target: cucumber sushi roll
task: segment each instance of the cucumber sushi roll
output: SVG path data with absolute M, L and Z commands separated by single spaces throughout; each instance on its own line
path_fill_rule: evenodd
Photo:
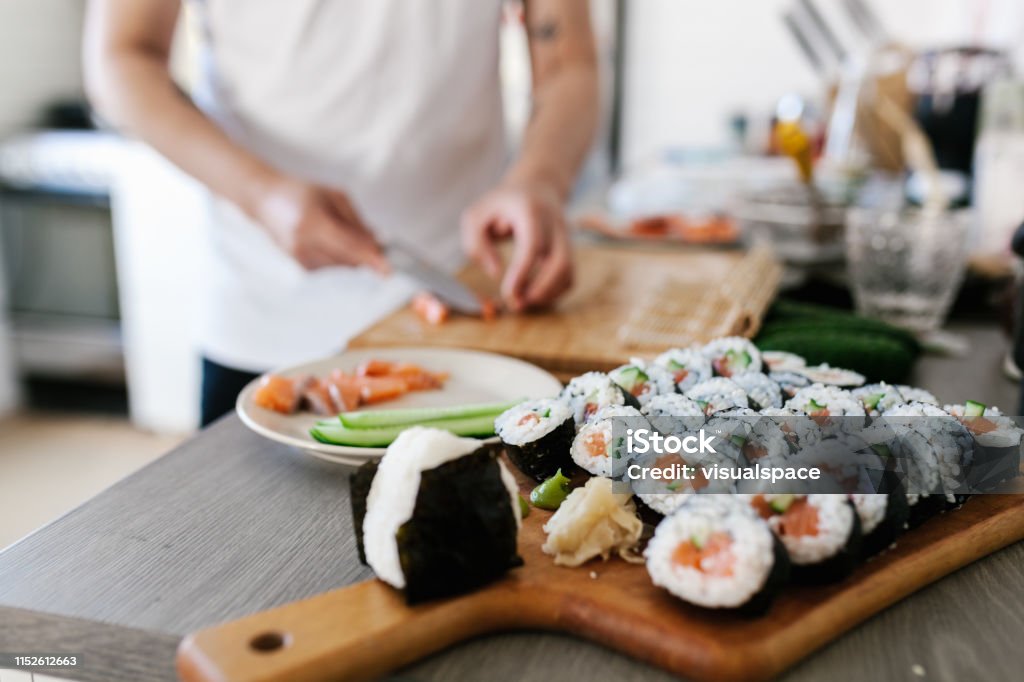
M 931 447 L 931 457 L 922 454 L 920 445 L 916 444 L 910 453 L 923 462 L 934 463 L 939 482 L 934 491 L 944 495 L 948 506 L 956 506 L 966 501 L 967 479 L 973 463 L 974 451 L 974 439 L 963 423 L 941 408 L 927 403 L 910 403 L 892 408 L 883 414 L 886 424 L 894 428 L 902 444 L 908 430 L 916 432 L 925 438 Z M 914 492 L 914 488 L 908 484 L 908 492 Z M 934 492 L 925 488 L 923 492 Z
M 861 402 L 866 412 L 871 416 L 877 416 L 889 409 L 907 402 L 905 398 L 895 386 L 882 382 L 875 384 L 871 384 L 854 389 L 851 394 Z
M 902 490 L 885 493 L 851 493 L 850 498 L 855 508 L 860 521 L 863 537 L 863 551 L 865 556 L 873 555 L 891 546 L 906 527 L 908 516 L 908 507 L 906 495 Z
M 901 458 L 904 471 L 904 482 L 908 507 L 908 524 L 912 529 L 946 508 L 946 497 L 940 493 L 942 485 L 936 453 L 929 439 L 914 429 L 901 429 L 897 426 L 899 434 L 893 448 L 895 453 Z
M 631 406 L 639 409 L 640 405 L 636 398 L 625 391 L 606 374 L 599 372 L 588 372 L 571 380 L 563 390 L 561 398 L 567 402 L 572 410 L 575 424 L 578 428 L 587 421 L 602 408 L 612 406 Z
M 865 377 L 861 374 L 850 370 L 832 367 L 827 364 L 822 364 L 817 366 L 800 368 L 794 371 L 802 374 L 813 382 L 830 386 L 845 387 L 859 387 L 865 383 Z
M 741 447 L 741 452 L 744 461 L 748 466 L 752 466 L 759 461 L 764 461 L 766 457 L 773 461 L 785 459 L 790 453 L 789 442 L 778 420 L 773 418 L 762 418 L 754 424 Z
M 896 385 L 895 387 L 903 397 L 906 403 L 922 403 L 939 406 L 939 400 L 931 393 L 925 389 L 913 387 L 908 385 Z
M 860 556 L 861 538 L 860 522 L 852 504 L 845 495 L 831 494 L 771 494 L 749 496 L 749 503 L 768 524 L 785 546 L 793 566 L 793 576 L 799 581 L 814 583 L 830 582 L 845 578 L 853 569 Z
M 752 615 L 764 613 L 788 579 L 789 563 L 785 549 L 766 524 L 736 497 L 717 496 L 694 496 L 674 514 L 659 523 L 645 551 L 646 566 L 653 583 L 687 603 L 706 608 L 738 609 Z
M 746 338 L 733 336 L 716 339 L 703 346 L 701 352 L 710 362 L 715 375 L 728 378 L 735 374 L 747 371 L 761 372 L 763 365 L 760 352 L 755 345 Z
M 654 364 L 664 368 L 671 373 L 679 392 L 683 393 L 691 387 L 712 377 L 712 370 L 711 363 L 698 349 L 682 349 L 676 348 L 663 353 L 655 359 Z
M 974 456 L 968 480 L 971 488 L 985 490 L 1002 481 L 1019 476 L 1022 437 L 1024 433 L 1013 420 L 1004 416 L 995 406 L 987 406 L 976 401 L 969 401 L 964 405 L 949 405 L 945 409 L 961 421 L 974 438 Z
M 817 422 L 804 412 L 791 408 L 784 407 L 782 408 L 768 408 L 760 411 L 761 417 L 767 417 L 766 421 L 776 423 L 782 432 L 792 452 L 797 452 L 803 448 L 811 446 L 823 439 L 825 435 Z
M 626 392 L 635 398 L 641 406 L 645 405 L 656 396 L 675 393 L 676 389 L 673 375 L 663 367 L 635 359 L 629 364 L 621 366 L 609 372 L 609 377 Z
M 733 375 L 731 379 L 746 392 L 751 408 L 759 410 L 766 408 L 779 408 L 783 406 L 783 397 L 782 390 L 779 384 L 764 373 L 747 371 Z
M 787 400 L 791 398 L 801 389 L 811 385 L 811 381 L 804 375 L 791 371 L 772 371 L 767 376 L 778 384 L 784 396 Z
M 667 394 L 653 397 L 648 403 L 641 408 L 641 413 L 648 418 L 653 428 L 663 435 L 678 435 L 698 429 L 705 421 L 705 415 L 701 406 L 691 399 L 679 394 Z
M 722 377 L 716 377 L 698 384 L 689 389 L 684 395 L 699 404 L 707 416 L 720 411 L 736 407 L 749 407 L 748 397 L 741 387 L 729 379 Z
M 458 437 L 444 430 L 416 427 L 405 429 L 389 447 L 375 469 L 369 464 L 354 476 L 352 490 L 353 517 L 356 523 L 357 544 L 363 546 L 365 559 L 379 579 L 404 592 L 407 602 L 413 603 L 466 592 L 499 578 L 510 568 L 523 564 L 516 547 L 521 515 L 516 481 L 497 455 L 496 448 L 482 447 L 480 441 Z
M 825 435 L 832 435 L 842 431 L 862 428 L 866 420 L 866 412 L 861 402 L 848 391 L 838 387 L 817 383 L 799 390 L 784 406 L 805 413 L 820 426 Z
M 618 474 L 628 458 L 625 434 L 621 434 L 618 438 L 614 438 L 613 425 L 615 419 L 624 420 L 623 426 L 630 428 L 638 428 L 650 426 L 646 418 L 635 408 L 628 406 L 609 406 L 598 411 L 591 420 L 580 428 L 572 442 L 570 452 L 574 463 L 592 475 L 610 477 Z
M 568 472 L 573 468 L 570 450 L 576 432 L 572 411 L 563 400 L 542 399 L 524 402 L 506 411 L 495 419 L 495 429 L 511 461 L 524 473 L 538 481 L 542 481 L 550 477 L 559 469 Z
M 743 464 L 742 448 L 749 438 L 753 428 L 760 419 L 760 415 L 756 411 L 749 408 L 735 407 L 719 411 L 710 417 L 704 428 L 705 433 L 716 437 L 714 446 L 718 453 L 726 456 L 731 464 Z

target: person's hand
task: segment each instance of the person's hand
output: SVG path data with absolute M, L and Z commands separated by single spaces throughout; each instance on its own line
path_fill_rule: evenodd
M 507 305 L 516 311 L 549 305 L 571 288 L 573 280 L 573 265 L 563 203 L 557 192 L 540 184 L 503 183 L 482 197 L 464 211 L 460 225 L 464 251 L 492 277 L 501 280 L 501 294 Z M 510 262 L 504 267 L 497 248 L 498 242 L 512 238 L 514 246 Z
M 273 184 L 259 203 L 255 217 L 261 222 L 277 245 L 307 270 L 311 270 L 331 266 L 355 266 L 366 265 L 383 274 L 387 274 L 390 269 L 379 245 L 346 195 L 341 191 L 285 178 Z

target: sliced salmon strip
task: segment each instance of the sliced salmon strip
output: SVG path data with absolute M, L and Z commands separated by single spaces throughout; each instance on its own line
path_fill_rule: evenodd
M 254 402 L 257 406 L 289 415 L 297 410 L 300 396 L 294 380 L 274 374 L 268 374 L 261 377 L 259 385 L 253 397 Z
M 314 379 L 309 384 L 302 392 L 301 398 L 303 404 L 313 412 L 320 415 L 336 415 L 340 410 L 329 389 L 329 381 L 325 380 L 324 381 Z
M 361 402 L 361 386 L 357 377 L 351 376 L 340 370 L 333 370 L 327 381 L 328 388 L 332 398 L 339 408 L 346 411 L 357 409 Z
M 389 376 L 385 377 L 357 377 L 359 387 L 361 402 L 365 404 L 374 404 L 394 399 L 402 396 L 409 392 L 408 384 L 402 379 L 397 377 Z
M 443 324 L 448 318 L 450 314 L 450 310 L 442 301 L 432 294 L 425 292 L 419 292 L 413 299 L 411 305 L 413 311 L 424 321 L 431 325 L 437 326 Z
M 607 457 L 607 442 L 605 436 L 602 432 L 595 430 L 588 434 L 584 438 L 583 444 L 591 456 L 600 457 Z
M 675 564 L 681 567 L 691 568 L 707 574 L 722 577 L 732 576 L 735 558 L 731 550 L 732 546 L 732 538 L 727 532 L 714 532 L 700 546 L 691 539 L 681 542 L 673 553 L 672 559 Z
M 806 498 L 798 498 L 791 503 L 781 518 L 781 530 L 782 534 L 794 537 L 815 536 L 819 534 L 819 516 L 817 508 L 811 505 Z

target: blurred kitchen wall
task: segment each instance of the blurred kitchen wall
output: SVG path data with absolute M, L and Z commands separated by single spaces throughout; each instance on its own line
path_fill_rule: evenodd
M 728 120 L 733 113 L 759 114 L 772 110 L 780 95 L 790 91 L 812 97 L 821 91 L 821 83 L 786 30 L 780 14 L 797 3 L 792 0 L 627 0 L 627 19 L 622 166 L 628 168 L 650 160 L 669 147 L 721 147 L 729 138 Z M 985 43 L 1013 50 L 1019 72 L 1024 70 L 1024 0 L 866 0 L 893 37 L 915 48 Z M 814 0 L 815 4 L 843 42 L 850 46 L 857 38 L 840 0 Z

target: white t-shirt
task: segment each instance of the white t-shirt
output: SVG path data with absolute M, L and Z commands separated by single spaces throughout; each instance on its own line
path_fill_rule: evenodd
M 462 210 L 497 180 L 505 160 L 498 64 L 499 0 L 192 0 L 203 31 L 201 81 L 194 95 L 199 106 L 239 143 L 286 173 L 344 190 L 383 243 L 398 242 L 442 268 L 453 271 L 462 263 L 457 222 Z M 307 272 L 274 245 L 265 232 L 228 203 L 211 196 L 203 352 L 213 360 L 232 367 L 257 371 L 320 357 L 343 348 L 348 339 L 407 301 L 415 286 L 400 276 L 384 279 L 365 269 L 331 268 Z

